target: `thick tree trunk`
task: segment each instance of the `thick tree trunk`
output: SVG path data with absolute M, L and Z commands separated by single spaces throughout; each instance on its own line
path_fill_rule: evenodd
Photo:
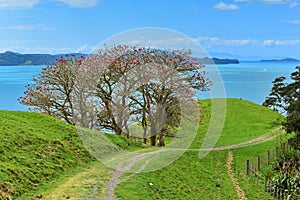
M 150 138 L 151 146 L 156 146 L 156 142 L 157 138 L 156 139 L 157 133 L 156 128 L 155 124 L 156 126 L 155 121 L 155 119 L 152 119 L 153 124 L 152 122 L 150 132 Z
M 156 134 L 155 134 L 150 137 L 151 141 L 151 146 L 156 146 Z
M 116 135 L 121 135 L 122 133 L 122 129 L 115 123 L 113 124 L 113 128 L 114 130 Z

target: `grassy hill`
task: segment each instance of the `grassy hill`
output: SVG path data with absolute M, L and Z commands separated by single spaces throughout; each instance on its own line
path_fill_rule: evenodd
M 87 198 L 99 197 L 105 195 L 107 187 L 107 182 L 113 172 L 101 163 L 95 164 L 94 160 L 87 151 L 77 134 L 76 128 L 65 123 L 48 116 L 34 113 L 0 111 L 0 198 L 15 197 L 22 197 L 19 199 L 30 199 L 38 194 L 55 199 L 69 198 L 76 199 L 82 199 L 84 194 L 88 194 Z M 174 162 L 166 167 L 157 171 L 134 174 L 125 174 L 122 178 L 122 182 L 117 186 L 115 194 L 122 199 L 239 199 L 227 173 L 226 162 L 228 150 L 210 152 L 206 157 L 199 159 L 199 151 L 191 149 Z M 220 146 L 236 144 L 256 138 L 279 127 L 278 121 L 283 119 L 279 114 L 261 106 L 246 101 L 235 99 L 227 99 L 227 111 L 225 125 L 217 145 Z M 246 192 L 246 196 L 250 199 L 260 198 L 267 200 L 269 196 L 254 184 L 248 182 L 246 177 L 239 175 L 244 173 L 245 160 L 254 157 L 259 153 L 274 147 L 278 141 L 272 140 L 260 144 L 238 149 L 234 149 L 233 153 L 235 157 L 234 166 L 235 173 L 239 178 L 241 188 Z M 211 112 L 210 101 L 206 100 L 202 102 L 206 110 L 204 119 L 199 127 L 198 133 L 190 148 L 200 148 L 209 125 Z M 109 139 L 115 144 L 124 148 L 135 149 L 141 146 L 122 137 L 109 135 Z M 86 191 L 96 191 L 100 194 L 91 194 Z
M 204 111 L 204 120 L 199 128 L 197 136 L 191 146 L 191 150 L 186 152 L 177 160 L 165 168 L 156 171 L 137 174 L 133 176 L 128 173 L 123 177 L 123 182 L 116 188 L 116 195 L 122 199 L 188 199 L 221 199 L 226 199 L 230 200 L 239 198 L 236 193 L 233 185 L 227 174 L 226 161 L 229 150 L 211 151 L 205 158 L 199 159 L 199 151 L 194 149 L 200 148 L 209 125 L 211 114 L 210 100 L 203 100 Z M 234 99 L 227 99 L 227 109 L 224 127 L 216 146 L 221 146 L 238 144 L 258 137 L 268 132 L 273 131 L 279 127 L 278 120 L 284 119 L 281 115 L 269 109 L 244 100 Z M 235 158 L 233 165 L 234 172 L 240 183 L 240 187 L 245 191 L 247 199 L 273 199 L 259 187 L 258 188 L 256 183 L 250 181 L 245 174 L 245 163 L 247 159 L 253 158 L 259 154 L 275 147 L 278 141 L 275 139 L 243 148 L 234 149 L 233 154 Z
M 10 198 L 14 198 L 35 190 L 43 186 L 56 181 L 62 176 L 78 167 L 87 165 L 95 160 L 89 153 L 83 145 L 75 127 L 46 115 L 35 113 L 0 111 L 0 199 Z M 127 146 L 134 146 L 136 143 L 128 141 L 124 138 L 109 136 L 114 143 L 123 148 Z
M 247 141 L 258 137 L 265 133 L 269 132 L 270 130 L 280 126 L 280 122 L 284 119 L 282 115 L 270 109 L 256 104 L 248 101 L 237 99 L 228 98 L 226 101 L 227 102 L 226 109 L 226 114 L 224 126 L 220 137 L 216 145 L 217 146 L 231 145 Z M 212 109 L 210 100 L 203 100 L 202 102 L 204 119 L 200 125 L 195 139 L 190 148 L 200 148 L 210 123 L 211 117 L 211 109 Z M 218 98 L 214 100 L 218 102 Z

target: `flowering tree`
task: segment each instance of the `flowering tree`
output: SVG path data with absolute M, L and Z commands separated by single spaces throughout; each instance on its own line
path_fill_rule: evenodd
M 36 111 L 48 114 L 57 118 L 62 119 L 71 124 L 75 124 L 75 121 L 73 120 L 74 112 L 72 98 L 72 93 L 74 89 L 75 81 L 76 80 L 75 73 L 79 67 L 82 61 L 78 59 L 74 59 L 73 57 L 67 58 L 62 57 L 57 60 L 56 64 L 43 68 L 39 74 L 33 78 L 33 83 L 27 85 L 27 90 L 24 92 L 25 96 L 19 99 L 21 103 L 30 106 L 30 110 Z
M 205 78 L 204 65 L 194 58 L 191 51 L 165 50 L 142 47 L 134 47 L 123 45 L 116 45 L 111 47 L 106 46 L 86 57 L 77 58 L 73 57 L 59 59 L 55 65 L 45 68 L 33 79 L 33 83 L 28 85 L 24 97 L 20 98 L 21 103 L 28 105 L 36 111 L 40 111 L 64 120 L 68 123 L 96 129 L 109 130 L 118 135 L 125 133 L 128 137 L 135 134 L 130 132 L 130 125 L 141 123 L 143 129 L 142 134 L 145 144 L 150 136 L 151 145 L 156 145 L 157 134 L 161 143 L 165 131 L 171 126 L 180 126 L 181 114 L 181 108 L 180 101 L 194 101 L 195 90 L 208 90 L 211 82 Z

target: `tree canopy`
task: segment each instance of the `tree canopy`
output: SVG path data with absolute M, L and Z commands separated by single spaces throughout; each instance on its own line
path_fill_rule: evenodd
M 282 124 L 285 128 L 288 134 L 289 133 L 295 132 L 297 136 L 296 138 L 299 138 L 300 132 L 300 66 L 297 66 L 295 71 L 291 73 L 290 78 L 291 80 L 287 82 L 287 78 L 282 76 L 277 78 L 272 82 L 273 86 L 269 95 L 266 99 L 263 105 L 271 108 L 280 112 L 286 116 L 286 121 Z
M 141 137 L 147 142 L 147 137 L 151 138 L 151 145 L 155 146 L 157 134 L 162 141 L 163 136 L 170 127 L 179 127 L 182 116 L 182 102 L 189 103 L 196 103 L 195 90 L 208 90 L 212 82 L 205 77 L 204 65 L 194 58 L 191 51 L 167 50 L 121 45 L 114 45 L 100 49 L 86 57 L 82 56 L 79 58 L 71 55 L 58 59 L 54 65 L 43 68 L 41 72 L 33 78 L 33 83 L 28 84 L 25 92 L 25 96 L 20 98 L 21 103 L 29 106 L 32 110 L 45 113 L 65 121 L 71 124 L 99 130 L 109 130 L 118 135 L 124 134 L 128 136 L 135 134 L 130 131 L 130 125 L 141 125 L 143 129 Z

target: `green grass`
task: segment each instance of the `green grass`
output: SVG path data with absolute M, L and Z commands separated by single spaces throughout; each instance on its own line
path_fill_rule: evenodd
M 85 166 L 87 166 L 95 160 L 90 154 L 82 142 L 75 127 L 46 115 L 34 113 L 0 111 L 0 199 L 12 197 L 14 199 L 23 195 L 32 195 L 42 188 L 51 187 L 53 183 L 58 182 L 66 176 L 70 176 L 72 173 L 76 173 Z M 129 149 L 141 146 L 125 138 L 105 134 L 109 138 L 112 144 L 123 149 Z M 95 134 L 104 134 L 94 131 Z
M 279 127 L 280 125 L 279 121 L 283 120 L 283 116 L 278 113 L 267 108 L 253 103 L 252 102 L 236 99 L 232 99 L 228 98 L 227 101 L 226 112 L 226 116 L 223 130 L 217 143 L 216 146 L 224 146 L 228 145 L 241 143 L 258 137 L 265 133 L 269 132 L 271 130 Z M 204 112 L 202 112 L 204 116 L 204 121 L 199 125 L 198 133 L 195 138 L 194 142 L 192 143 L 191 148 L 200 148 L 209 126 L 211 115 L 211 104 L 210 100 L 203 100 L 202 105 L 204 108 Z
M 0 200 L 9 197 L 26 200 L 38 195 L 52 199 L 81 199 L 88 197 L 92 199 L 102 198 L 105 194 L 107 187 L 107 183 L 111 176 L 111 169 L 95 160 L 88 150 L 92 148 L 97 157 L 105 159 L 107 155 L 113 158 L 114 152 L 119 153 L 119 149 L 142 152 L 157 150 L 159 148 L 144 148 L 140 144 L 126 138 L 83 129 L 78 129 L 46 115 L 31 113 L 0 111 Z M 122 178 L 123 182 L 118 185 L 115 194 L 122 199 L 239 199 L 227 173 L 225 165 L 228 151 L 213 151 L 203 158 L 199 158 L 199 151 L 190 150 L 185 152 L 182 156 L 164 168 L 154 171 L 135 174 L 126 173 Z M 279 127 L 278 121 L 284 119 L 281 115 L 266 108 L 246 101 L 235 99 L 227 99 L 227 111 L 224 128 L 216 146 L 231 145 L 251 140 Z M 267 199 L 270 197 L 249 177 L 245 176 L 245 163 L 247 159 L 254 158 L 259 154 L 275 147 L 277 140 L 271 140 L 260 144 L 233 150 L 234 160 L 233 169 L 241 187 L 246 193 L 248 199 Z M 205 117 L 198 129 L 198 132 L 190 148 L 200 148 L 202 144 L 209 125 L 211 113 L 210 100 L 204 100 L 203 105 L 206 112 L 202 112 Z M 162 158 L 154 157 L 153 161 L 168 162 L 167 154 L 161 154 Z M 87 136 L 88 145 L 84 145 L 79 135 Z M 137 162 L 133 169 L 137 169 L 142 166 L 142 162 Z M 111 160 L 112 165 L 117 165 L 119 160 Z M 155 166 L 150 161 L 149 166 Z
M 281 140 L 276 139 L 252 146 L 238 149 L 234 149 L 233 152 L 235 158 L 234 165 L 235 174 L 238 179 L 239 183 L 241 187 L 246 193 L 247 199 L 274 199 L 268 193 L 264 192 L 264 180 L 256 177 L 252 174 L 250 175 L 246 175 L 246 160 L 250 160 L 252 164 L 257 164 L 257 156 L 260 155 L 262 160 L 263 164 L 261 164 L 262 168 L 267 167 L 267 151 L 269 150 L 274 151 L 275 147 L 279 145 L 280 141 L 286 141 L 287 136 L 285 139 Z M 260 174 L 262 173 L 257 173 Z
M 30 197 L 39 195 L 45 199 L 65 199 L 69 198 L 73 200 L 90 199 L 100 199 L 105 197 L 106 192 L 107 188 L 107 184 L 110 178 L 111 171 L 108 167 L 97 161 L 97 162 L 93 163 L 89 163 L 89 165 L 85 167 L 80 167 L 76 169 L 71 173 L 63 177 L 63 178 L 44 188 L 40 188 L 36 191 L 36 195 L 31 195 L 23 196 L 20 198 L 25 200 L 30 199 Z
M 227 156 L 226 151 L 222 152 L 212 152 L 206 157 L 200 160 L 197 151 L 188 151 L 180 158 L 170 165 L 162 169 L 153 172 L 141 173 L 132 176 L 128 174 L 124 177 L 124 181 L 117 188 L 115 194 L 122 199 L 176 199 L 238 199 L 234 189 L 226 173 L 226 169 L 225 165 Z
M 191 150 L 186 152 L 177 160 L 168 166 L 157 171 L 137 174 L 127 174 L 123 176 L 123 181 L 117 188 L 115 194 L 122 199 L 229 199 L 239 199 L 231 182 L 228 177 L 225 165 L 228 151 L 213 151 L 200 160 L 198 151 Z M 225 125 L 221 135 L 216 146 L 221 146 L 241 143 L 258 137 L 279 127 L 278 119 L 282 120 L 284 118 L 277 113 L 253 103 L 237 99 L 227 99 L 227 109 Z M 255 157 L 259 154 L 275 147 L 278 141 L 275 139 L 249 147 L 233 149 L 234 160 L 233 167 L 236 177 L 239 182 L 241 188 L 246 192 L 246 196 L 250 199 L 270 199 L 269 194 L 264 192 L 262 188 L 258 187 L 257 183 L 249 177 L 245 176 L 245 166 L 246 160 Z M 202 102 L 205 110 L 205 117 L 198 130 L 198 133 L 190 148 L 200 148 L 202 144 L 204 136 L 209 126 L 211 109 L 210 105 L 210 101 L 206 100 Z M 149 186 L 151 182 L 154 186 Z
M 258 166 L 257 165 L 257 160 L 259 155 L 262 163 L 261 166 L 262 170 L 269 168 L 267 164 L 268 157 L 267 152 L 270 151 L 271 153 L 271 163 L 272 161 L 272 157 L 275 157 L 275 148 L 279 146 L 282 143 L 287 142 L 289 138 L 293 137 L 293 134 L 286 134 L 282 129 L 277 136 L 271 140 L 267 141 L 266 142 L 243 148 L 233 149 L 233 153 L 235 158 L 234 163 L 234 167 L 236 176 L 242 188 L 246 193 L 248 199 L 272 199 L 268 193 L 264 192 L 264 180 L 259 179 L 252 174 L 247 176 L 246 173 L 246 161 L 249 160 L 251 164 Z M 257 173 L 261 175 L 261 173 Z

